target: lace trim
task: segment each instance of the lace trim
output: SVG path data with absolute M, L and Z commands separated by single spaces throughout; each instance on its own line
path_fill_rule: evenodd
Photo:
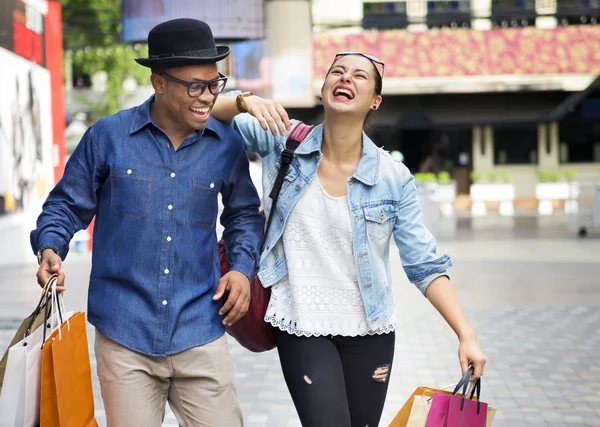
M 264 320 L 280 330 L 299 337 L 314 337 L 332 335 L 332 334 L 321 332 L 316 332 L 299 330 L 290 324 L 291 322 L 287 321 L 284 319 L 279 320 L 272 316 L 267 315 Z M 345 336 L 349 337 L 368 336 L 388 334 L 389 333 L 395 331 L 395 323 L 391 323 L 383 327 L 375 330 L 370 330 L 367 332 L 352 332 L 345 330 L 343 334 L 335 333 L 334 335 Z

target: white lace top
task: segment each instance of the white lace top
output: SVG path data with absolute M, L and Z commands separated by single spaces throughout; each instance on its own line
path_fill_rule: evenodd
M 380 334 L 394 331 L 395 318 L 393 314 L 382 327 L 376 330 L 371 330 L 367 321 L 364 305 L 359 289 L 353 251 L 353 237 L 350 212 L 347 197 L 333 197 L 328 195 L 316 176 L 291 212 L 283 236 L 283 240 L 289 274 L 272 287 L 272 295 L 264 320 L 285 331 L 300 336 L 313 336 L 328 335 L 351 336 Z

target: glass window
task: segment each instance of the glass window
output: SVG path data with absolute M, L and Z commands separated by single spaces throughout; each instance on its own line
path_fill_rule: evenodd
M 564 124 L 560 126 L 560 163 L 583 163 L 600 162 L 600 122 L 574 125 Z
M 514 164 L 537 164 L 538 160 L 538 134 L 536 125 L 527 126 L 512 128 L 500 128 L 494 129 L 494 163 L 497 165 Z
M 581 163 L 600 162 L 600 94 L 596 94 L 584 100 L 559 125 L 559 138 L 560 142 L 559 155 L 561 163 Z

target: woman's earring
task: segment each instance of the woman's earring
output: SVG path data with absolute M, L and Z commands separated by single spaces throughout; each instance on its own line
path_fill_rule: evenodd
M 378 108 L 375 104 L 373 107 L 372 105 L 372 110 L 377 110 Z
M 318 98 L 321 103 L 323 101 L 323 97 L 322 96 L 318 96 L 320 97 Z

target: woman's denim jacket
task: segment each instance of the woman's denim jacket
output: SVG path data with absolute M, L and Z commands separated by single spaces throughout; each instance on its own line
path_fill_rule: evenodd
M 399 250 L 404 270 L 409 280 L 423 293 L 432 281 L 445 273 L 452 264 L 448 255 L 436 256 L 436 240 L 422 223 L 417 191 L 414 178 L 404 164 L 395 160 L 385 151 L 378 147 L 363 132 L 363 153 L 356 170 L 347 183 L 348 202 L 353 226 L 353 251 L 359 286 L 371 328 L 376 329 L 392 314 L 395 308 L 389 259 L 390 239 L 392 235 Z M 322 156 L 323 124 L 316 126 L 297 149 L 282 187 L 275 213 L 270 212 L 272 200 L 266 196 L 264 202 L 266 215 L 275 215 L 261 255 L 258 276 L 265 288 L 274 285 L 288 273 L 282 235 L 291 211 L 317 172 Z M 247 150 L 259 154 L 263 159 L 263 186 L 265 196 L 270 193 L 281 163 L 281 156 L 287 136 L 275 135 L 263 130 L 256 119 L 248 114 L 240 114 L 232 122 L 232 126 L 240 132 L 246 143 Z

